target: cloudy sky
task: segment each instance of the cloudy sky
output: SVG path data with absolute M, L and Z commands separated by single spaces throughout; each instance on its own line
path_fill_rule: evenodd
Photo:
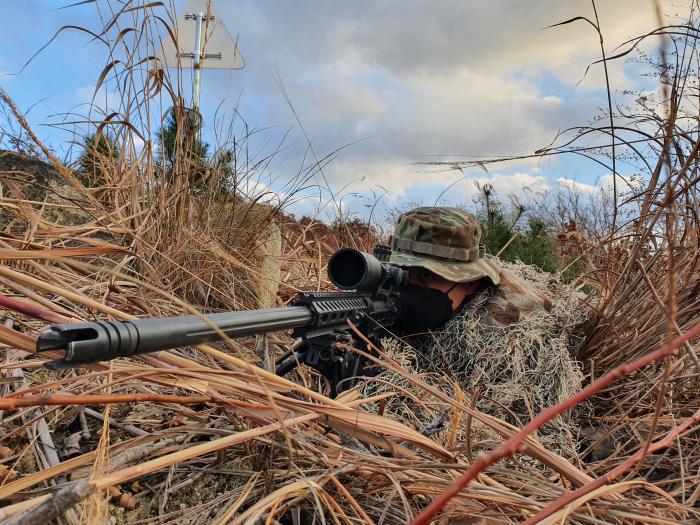
M 592 122 L 606 102 L 602 66 L 586 67 L 600 55 L 598 36 L 585 22 L 549 29 L 543 28 L 576 16 L 594 17 L 590 0 L 433 0 L 313 1 L 213 0 L 214 7 L 231 33 L 237 36 L 247 67 L 235 72 L 207 70 L 203 73 L 202 109 L 213 141 L 215 114 L 229 116 L 234 105 L 250 126 L 261 131 L 255 137 L 258 155 L 270 151 L 284 138 L 284 148 L 259 182 L 282 192 L 284 183 L 303 166 L 342 147 L 318 175 L 318 182 L 343 196 L 347 209 L 362 211 L 363 204 L 387 191 L 381 202 L 387 206 L 408 202 L 453 204 L 470 200 L 474 180 L 491 181 L 502 194 L 527 186 L 531 188 L 554 187 L 563 179 L 594 187 L 610 175 L 604 167 L 575 157 L 519 161 L 489 166 L 489 170 L 433 170 L 416 163 L 527 154 L 549 144 L 559 130 Z M 59 153 L 66 153 L 65 133 L 44 125 L 66 111 L 79 111 L 91 99 L 97 76 L 108 60 L 103 49 L 78 32 L 64 32 L 18 75 L 12 75 L 64 24 L 100 28 L 98 11 L 90 4 L 59 10 L 70 2 L 38 0 L 4 3 L 0 52 L 0 85 L 18 104 L 38 131 Z M 608 49 L 657 26 L 652 0 L 597 0 L 598 13 Z M 624 103 L 623 89 L 653 89 L 639 64 L 619 60 L 609 68 L 616 103 Z M 298 213 L 312 211 L 315 200 L 295 205 Z M 667 16 L 684 10 L 668 3 L 662 8 Z M 175 1 L 177 10 L 186 2 Z

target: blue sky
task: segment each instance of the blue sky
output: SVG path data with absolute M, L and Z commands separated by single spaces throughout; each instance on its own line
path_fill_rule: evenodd
M 451 204 L 470 201 L 475 180 L 492 182 L 499 193 L 517 192 L 521 186 L 554 188 L 562 178 L 593 186 L 610 174 L 600 165 L 573 156 L 495 164 L 488 170 L 431 170 L 415 164 L 421 161 L 528 154 L 548 144 L 560 129 L 588 123 L 606 101 L 601 67 L 595 67 L 584 77 L 585 68 L 599 55 L 597 36 L 583 24 L 543 30 L 545 26 L 576 16 L 592 16 L 590 2 L 581 0 L 496 1 L 490 2 L 443 0 L 432 2 L 382 0 L 344 3 L 316 1 L 295 2 L 240 0 L 214 0 L 214 7 L 232 34 L 237 34 L 247 68 L 234 72 L 210 70 L 203 71 L 202 109 L 210 142 L 216 142 L 215 113 L 223 129 L 227 128 L 235 105 L 250 127 L 260 130 L 250 144 L 262 157 L 285 137 L 285 149 L 255 181 L 278 192 L 303 164 L 309 138 L 317 158 L 354 143 L 338 152 L 318 176 L 350 210 L 366 213 L 365 204 L 386 191 L 382 201 L 387 207 L 413 202 L 431 203 L 444 191 L 441 203 Z M 110 6 L 105 2 L 60 9 L 71 2 L 40 0 L 5 2 L 0 43 L 0 86 L 11 96 L 38 133 L 61 157 L 74 155 L 72 126 L 52 127 L 47 124 L 76 120 L 87 113 L 99 73 L 108 61 L 103 45 L 90 41 L 89 35 L 74 30 L 64 31 L 18 75 L 12 75 L 65 24 L 98 29 Z M 602 0 L 596 3 L 609 48 L 656 25 L 652 3 L 641 0 Z M 639 76 L 640 66 L 621 61 L 611 66 L 611 81 L 617 102 L 624 102 L 621 88 L 656 89 Z M 311 199 L 292 208 L 297 214 L 312 213 L 319 199 Z M 99 106 L 112 105 L 109 89 L 96 100 Z M 304 130 L 292 113 L 280 86 L 284 86 Z M 329 190 L 320 199 L 329 201 Z

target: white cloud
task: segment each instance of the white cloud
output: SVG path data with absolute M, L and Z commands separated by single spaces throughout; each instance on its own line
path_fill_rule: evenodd
M 561 177 L 562 178 L 557 179 L 557 183 L 564 188 L 573 190 L 577 190 L 588 194 L 593 193 L 599 190 L 597 186 L 579 182 L 573 179 Z
M 613 186 L 613 176 L 612 174 L 608 174 L 603 176 L 598 179 L 596 183 L 597 187 L 607 189 L 611 189 Z M 619 177 L 618 180 L 620 180 Z
M 253 97 L 257 124 L 293 124 L 294 120 L 274 78 L 279 71 L 286 91 L 319 157 L 357 140 L 368 139 L 343 150 L 324 172 L 333 189 L 362 186 L 388 186 L 398 199 L 411 188 L 454 183 L 459 173 L 422 173 L 412 163 L 424 160 L 423 154 L 435 156 L 529 154 L 549 143 L 559 130 L 590 122 L 604 103 L 602 67 L 594 66 L 580 85 L 586 67 L 600 55 L 599 38 L 585 21 L 542 31 L 547 26 L 579 15 L 594 16 L 588 0 L 540 0 L 534 9 L 532 3 L 495 0 L 487 6 L 460 0 L 444 0 L 428 3 L 417 0 L 337 3 L 322 6 L 312 2 L 272 4 L 243 0 L 234 8 L 222 2 L 218 11 L 232 32 L 240 32 L 240 47 L 249 62 L 245 69 L 228 78 L 226 85 L 209 85 L 220 95 L 239 92 L 229 81 L 238 82 Z M 621 0 L 597 6 L 608 52 L 619 43 L 656 25 L 653 6 L 630 0 Z M 609 65 L 612 87 L 635 87 L 636 78 L 629 78 L 624 60 Z M 300 132 L 297 136 L 300 154 L 306 153 L 306 138 Z M 509 168 L 525 170 L 538 160 L 523 161 Z
M 559 177 L 556 183 L 565 188 L 579 191 L 590 194 L 599 192 L 602 190 L 610 190 L 613 186 L 613 177 L 611 173 L 610 175 L 604 175 L 596 180 L 595 184 L 590 184 L 565 177 Z M 618 184 L 622 183 L 620 178 L 618 176 Z
M 492 185 L 497 193 L 505 195 L 512 193 L 521 193 L 525 191 L 539 192 L 549 188 L 549 183 L 542 175 L 534 175 L 527 173 L 515 173 L 508 175 L 495 175 L 491 177 L 482 177 L 475 180 L 482 186 L 487 183 Z
M 423 154 L 442 156 L 457 154 L 506 155 L 515 152 L 531 152 L 549 142 L 555 130 L 577 120 L 583 120 L 590 105 L 579 101 L 566 104 L 558 97 L 540 95 L 536 87 L 528 80 L 505 77 L 465 69 L 451 73 L 416 75 L 406 78 L 382 76 L 381 88 L 369 89 L 366 84 L 367 70 L 358 70 L 346 77 L 335 77 L 332 68 L 319 72 L 318 82 L 287 86 L 294 106 L 313 142 L 315 151 L 321 156 L 334 149 L 356 140 L 366 139 L 343 150 L 323 172 L 335 189 L 363 177 L 375 185 L 389 185 L 397 195 L 402 195 L 408 187 L 449 183 L 456 178 L 455 174 L 426 173 L 412 163 L 427 160 Z M 267 119 L 275 119 L 273 103 L 265 113 Z M 518 163 L 523 167 L 534 164 L 536 159 Z M 306 148 L 302 138 L 301 148 Z
M 119 94 L 112 90 L 107 90 L 102 85 L 96 94 L 95 90 L 96 86 L 93 84 L 91 85 L 85 85 L 77 87 L 74 91 L 74 97 L 77 104 L 93 104 L 95 107 L 105 111 L 109 111 L 118 107 L 120 100 Z
M 591 184 L 583 183 L 574 179 L 562 177 L 557 179 L 557 183 L 564 188 L 575 190 L 588 194 L 598 193 L 602 190 L 608 190 L 612 188 L 613 184 L 613 178 L 612 173 L 601 177 L 597 180 L 595 184 Z

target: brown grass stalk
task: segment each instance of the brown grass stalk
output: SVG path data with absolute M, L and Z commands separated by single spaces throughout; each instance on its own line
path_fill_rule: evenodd
M 622 364 L 588 385 L 577 394 L 558 405 L 544 410 L 512 437 L 492 452 L 478 457 L 466 472 L 451 484 L 446 491 L 437 498 L 412 521 L 411 525 L 427 525 L 443 507 L 471 481 L 493 464 L 506 457 L 513 455 L 521 449 L 521 444 L 527 436 L 555 417 L 569 410 L 623 377 L 627 376 L 651 363 L 665 359 L 676 354 L 678 348 L 687 341 L 700 335 L 700 322 L 682 335 L 648 355 L 628 364 Z
M 527 519 L 522 525 L 534 525 L 549 516 L 586 495 L 611 482 L 637 464 L 649 453 L 653 453 L 672 446 L 675 440 L 700 420 L 700 409 L 681 424 L 668 431 L 664 437 L 643 448 L 602 476 L 590 483 L 573 491 L 566 492 L 543 509 Z
M 4 410 L 38 406 L 63 406 L 100 404 L 102 405 L 122 403 L 149 402 L 156 402 L 182 404 L 194 404 L 216 402 L 228 403 L 228 400 L 219 400 L 206 396 L 183 396 L 147 393 L 138 394 L 115 394 L 93 395 L 74 395 L 46 394 L 21 397 L 10 397 L 0 398 L 0 409 Z M 232 399 L 230 403 L 236 403 Z

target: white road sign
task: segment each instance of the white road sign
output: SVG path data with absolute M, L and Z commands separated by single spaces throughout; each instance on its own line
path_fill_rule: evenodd
M 197 14 L 202 12 L 201 22 L 200 57 L 198 69 L 240 69 L 244 67 L 245 63 L 237 48 L 237 42 L 233 39 L 208 0 L 190 0 L 177 19 L 176 37 L 178 41 L 177 46 L 170 40 L 169 36 L 163 40 L 163 46 L 156 56 L 167 67 L 196 67 L 195 63 L 197 27 Z

